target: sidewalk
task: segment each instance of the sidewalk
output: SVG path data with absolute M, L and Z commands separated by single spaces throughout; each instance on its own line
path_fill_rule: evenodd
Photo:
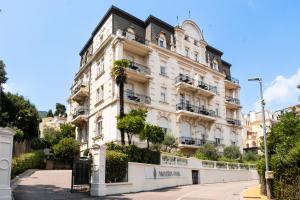
M 242 198 L 240 199 L 245 200 L 267 200 L 267 197 L 263 195 L 260 194 L 260 185 L 259 185 L 252 187 L 243 191 L 241 195 Z

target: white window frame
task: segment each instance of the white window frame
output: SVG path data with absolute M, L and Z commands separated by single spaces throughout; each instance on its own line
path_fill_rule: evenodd
M 199 62 L 199 56 L 198 52 L 194 52 L 194 58 L 196 62 Z
M 102 136 L 103 134 L 103 123 L 102 118 L 101 118 L 97 120 L 96 125 L 96 136 Z
M 166 103 L 167 101 L 167 88 L 165 87 L 161 87 L 160 100 L 162 102 Z
M 160 74 L 166 76 L 167 74 L 167 67 L 165 65 L 161 65 L 160 68 Z M 163 71 L 163 69 L 164 69 L 164 70 Z
M 186 47 L 185 50 L 185 56 L 188 57 L 189 57 L 190 51 L 188 47 Z
M 164 38 L 160 37 L 159 37 L 158 41 L 158 45 L 161 47 L 166 48 L 166 40 Z

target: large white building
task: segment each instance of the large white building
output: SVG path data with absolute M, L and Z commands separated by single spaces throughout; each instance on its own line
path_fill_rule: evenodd
M 125 111 L 142 106 L 148 109 L 147 122 L 163 127 L 166 132 L 173 134 L 177 138 L 180 148 L 185 152 L 192 152 L 205 143 L 210 142 L 219 146 L 228 145 L 239 145 L 242 149 L 242 141 L 240 115 L 241 106 L 239 100 L 240 86 L 238 81 L 231 76 L 231 65 L 220 57 L 224 54 L 207 43 L 200 28 L 192 20 L 186 20 L 179 26 L 173 26 L 151 15 L 144 21 L 137 18 L 118 8 L 112 6 L 97 25 L 90 38 L 80 53 L 81 58 L 80 67 L 74 79 L 69 100 L 70 111 L 69 120 L 77 126 L 77 137 L 81 142 L 81 150 L 97 145 L 112 141 L 120 141 L 120 133 L 116 127 L 116 116 L 119 111 L 119 100 L 118 87 L 110 75 L 110 71 L 114 60 L 125 59 L 130 60 L 130 68 L 126 70 L 127 76 L 127 83 L 125 87 Z M 136 138 L 135 143 L 140 142 Z

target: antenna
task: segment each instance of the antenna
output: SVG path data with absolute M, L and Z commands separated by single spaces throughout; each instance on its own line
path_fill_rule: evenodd
M 191 19 L 191 11 L 189 9 L 189 19 Z
M 180 17 L 176 16 L 177 20 L 177 24 L 179 27 L 179 18 Z

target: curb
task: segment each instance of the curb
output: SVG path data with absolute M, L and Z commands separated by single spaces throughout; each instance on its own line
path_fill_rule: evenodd
M 10 184 L 12 191 L 16 189 L 22 178 L 29 176 L 35 172 L 36 171 L 38 170 L 36 169 L 29 169 L 25 171 L 17 176 L 13 179 L 11 180 L 11 184 Z

